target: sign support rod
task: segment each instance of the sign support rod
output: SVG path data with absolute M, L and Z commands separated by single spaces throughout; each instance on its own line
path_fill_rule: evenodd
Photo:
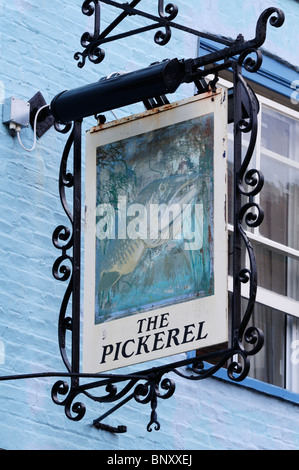
M 81 202 L 81 168 L 82 124 L 82 120 L 74 122 L 74 159 L 73 163 L 74 169 L 73 211 L 74 216 L 73 225 L 73 235 L 74 239 L 73 250 L 73 289 L 72 312 L 72 373 L 80 373 L 80 316 L 81 304 L 80 300 L 81 294 L 80 290 L 81 286 Z M 76 377 L 72 379 L 74 385 L 79 385 L 79 381 Z

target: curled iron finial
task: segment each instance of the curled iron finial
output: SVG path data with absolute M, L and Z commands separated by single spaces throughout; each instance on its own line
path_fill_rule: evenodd
M 260 50 L 253 48 L 249 48 L 251 49 L 246 50 L 242 53 L 240 55 L 238 60 L 239 64 L 244 66 L 245 69 L 249 72 L 253 73 L 257 72 L 260 68 L 262 64 L 263 58 L 262 53 Z M 256 54 L 256 59 L 254 59 L 251 55 L 252 53 Z
M 260 351 L 263 346 L 264 342 L 264 334 L 261 329 L 258 328 L 254 326 L 250 326 L 245 332 L 244 337 L 246 343 L 249 344 L 254 345 L 254 346 L 251 350 L 247 351 L 247 354 L 251 356 L 256 354 Z
M 159 0 L 158 5 L 158 10 L 159 16 L 165 18 L 169 20 L 172 20 L 177 16 L 178 12 L 178 6 L 171 3 L 166 5 L 165 10 L 167 16 L 165 15 L 164 10 L 164 0 Z
M 166 399 L 171 397 L 175 391 L 175 385 L 174 381 L 168 378 L 163 379 L 160 384 L 161 376 L 160 374 L 152 374 L 147 383 L 143 384 L 138 384 L 135 389 L 134 393 L 134 397 L 137 402 L 143 404 L 151 403 L 151 418 L 148 424 L 147 429 L 150 433 L 152 430 L 152 426 L 155 425 L 154 427 L 155 431 L 160 429 L 160 424 L 158 421 L 157 413 L 156 411 L 158 403 L 158 398 L 162 399 Z M 164 393 L 160 392 L 159 384 L 161 389 L 167 391 Z
M 159 0 L 158 5 L 158 13 L 160 17 L 166 19 L 170 21 L 174 19 L 177 16 L 178 12 L 178 8 L 175 4 L 170 3 L 166 5 L 165 10 L 164 7 L 164 0 Z M 156 44 L 161 45 L 166 45 L 169 41 L 171 37 L 171 30 L 169 26 L 165 26 L 165 32 L 164 32 L 160 30 L 156 33 L 154 39 Z
M 256 34 L 254 42 L 255 42 L 255 47 L 259 47 L 265 42 L 267 30 L 267 23 L 269 19 L 271 26 L 278 28 L 284 24 L 285 18 L 284 12 L 280 9 L 275 7 L 270 7 L 263 12 L 260 16 L 257 23 L 256 30 Z
M 81 46 L 86 49 L 82 53 L 77 51 L 74 55 L 75 60 L 78 60 L 78 67 L 81 68 L 85 65 L 86 57 L 92 62 L 96 64 L 100 63 L 105 57 L 105 52 L 99 46 L 97 41 L 99 37 L 100 31 L 100 7 L 99 0 L 85 0 L 82 6 L 82 13 L 87 16 L 91 16 L 94 15 L 94 29 L 93 34 L 86 32 L 82 35 L 81 40 Z M 81 56 L 81 60 L 79 60 Z
M 87 42 L 89 43 L 96 39 L 98 37 L 100 29 L 100 8 L 99 1 L 97 0 L 85 0 L 82 6 L 82 13 L 87 16 L 92 16 L 94 13 L 94 33 L 92 34 L 88 33 L 88 32 L 83 34 L 81 39 L 81 43 L 85 48 L 87 44 Z

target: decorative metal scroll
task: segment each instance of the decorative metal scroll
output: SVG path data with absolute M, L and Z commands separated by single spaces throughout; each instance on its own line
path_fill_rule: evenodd
M 247 377 L 250 366 L 250 357 L 260 351 L 264 340 L 263 333 L 254 326 L 249 326 L 256 300 L 257 284 L 257 267 L 253 249 L 243 226 L 258 227 L 263 219 L 263 210 L 254 200 L 263 188 L 263 175 L 257 169 L 249 169 L 256 142 L 259 106 L 256 96 L 242 76 L 242 67 L 253 74 L 261 67 L 262 55 L 258 48 L 265 42 L 268 20 L 273 27 L 280 27 L 284 21 L 284 13 L 276 8 L 269 8 L 262 13 L 257 23 L 255 38 L 246 42 L 241 35 L 234 41 L 195 31 L 173 22 L 178 13 L 178 8 L 172 4 L 164 5 L 164 0 L 158 0 L 158 16 L 151 15 L 135 8 L 142 0 L 132 0 L 130 4 L 126 3 L 121 4 L 112 0 L 85 0 L 81 9 L 85 15 L 94 16 L 94 33 L 84 33 L 81 40 L 84 52 L 75 54 L 75 60 L 82 60 L 77 64 L 83 68 L 87 57 L 94 63 L 102 62 L 105 53 L 100 46 L 104 43 L 158 28 L 154 41 L 163 46 L 170 40 L 172 27 L 198 36 L 213 39 L 224 46 L 219 51 L 194 59 L 184 60 L 185 72 L 184 82 L 194 82 L 200 91 L 203 78 L 212 73 L 215 78 L 208 83 L 212 92 L 216 85 L 219 71 L 223 69 L 231 69 L 234 77 L 234 199 L 233 268 L 232 318 L 231 339 L 228 347 L 219 351 L 203 353 L 200 357 L 189 358 L 169 364 L 130 374 L 80 374 L 80 295 L 81 255 L 81 144 L 82 122 L 77 120 L 71 125 L 61 128 L 55 124 L 56 130 L 69 135 L 61 160 L 59 179 L 59 192 L 62 205 L 69 225 L 58 225 L 53 234 L 53 244 L 60 252 L 53 266 L 53 278 L 68 284 L 61 304 L 58 325 L 58 340 L 61 356 L 66 369 L 66 373 L 54 372 L 0 377 L 0 381 L 44 377 L 59 377 L 52 389 L 52 398 L 55 404 L 64 407 L 67 418 L 77 421 L 83 418 L 86 409 L 79 395 L 100 403 L 116 403 L 111 409 L 94 421 L 95 427 L 114 432 L 126 432 L 126 426 L 113 427 L 102 422 L 108 416 L 131 400 L 150 405 L 151 413 L 147 431 L 160 428 L 157 413 L 158 401 L 170 398 L 175 391 L 175 382 L 168 377 L 170 373 L 192 381 L 198 381 L 212 376 L 225 364 L 228 378 L 238 383 Z M 154 22 L 149 26 L 113 36 L 107 36 L 129 15 L 142 16 Z M 122 13 L 104 31 L 100 32 L 100 3 L 121 9 Z M 249 283 L 249 298 L 244 312 L 241 303 L 241 286 Z M 242 138 L 245 133 L 250 135 L 246 156 L 242 158 Z M 246 249 L 250 262 L 249 268 L 244 267 L 241 254 Z M 72 192 L 72 202 L 69 207 L 66 195 L 66 189 Z M 72 160 L 73 170 L 67 170 Z M 85 384 L 82 379 L 89 379 Z
M 162 27 L 164 27 L 155 33 L 154 38 L 155 43 L 162 46 L 166 45 L 170 41 L 173 28 L 199 37 L 212 40 L 226 47 L 216 53 L 207 55 L 204 60 L 204 65 L 211 65 L 213 61 L 226 58 L 226 60 L 236 54 L 242 54 L 250 49 L 255 50 L 263 44 L 266 38 L 267 23 L 269 19 L 272 26 L 279 27 L 284 23 L 284 15 L 282 11 L 274 7 L 266 9 L 259 18 L 256 28 L 256 35 L 254 39 L 245 43 L 242 35 L 238 36 L 236 41 L 208 33 L 198 31 L 186 26 L 173 21 L 178 16 L 178 7 L 174 4 L 170 3 L 165 6 L 163 0 L 157 0 L 158 16 L 146 12 L 135 8 L 143 0 L 133 0 L 129 3 L 120 3 L 114 0 L 84 0 L 82 7 L 83 14 L 94 18 L 94 29 L 92 33 L 86 31 L 81 38 L 81 45 L 84 51 L 74 53 L 74 57 L 78 62 L 78 67 L 84 67 L 87 57 L 93 64 L 98 64 L 102 62 L 105 56 L 105 52 L 101 45 Z M 115 28 L 121 24 L 128 16 L 142 17 L 152 23 L 150 25 L 116 34 L 110 35 Z M 101 10 L 101 3 L 110 6 L 122 11 L 120 15 L 107 27 L 101 32 L 100 28 Z M 198 67 L 200 62 L 199 58 Z
M 71 228 L 60 225 L 54 232 L 53 243 L 61 252 L 53 266 L 53 274 L 55 278 L 68 284 L 62 303 L 59 320 L 59 345 L 62 358 L 71 379 L 71 385 L 60 379 L 52 388 L 52 398 L 55 403 L 64 407 L 68 418 L 75 421 L 82 419 L 85 413 L 85 405 L 78 399 L 81 394 L 98 403 L 116 403 L 114 407 L 93 422 L 94 426 L 113 432 L 126 432 L 126 426 L 111 427 L 101 421 L 132 399 L 142 404 L 150 404 L 152 414 L 146 430 L 158 430 L 160 426 L 157 415 L 158 400 L 171 398 L 175 390 L 175 382 L 167 376 L 172 373 L 188 380 L 197 381 L 213 375 L 226 364 L 228 378 L 236 382 L 242 381 L 248 374 L 250 366 L 250 357 L 262 348 L 264 340 L 262 331 L 253 326 L 248 326 L 254 309 L 257 287 L 257 266 L 252 246 L 243 226 L 258 227 L 263 219 L 263 210 L 253 199 L 262 189 L 264 180 L 260 171 L 249 168 L 256 142 L 259 106 L 256 96 L 242 76 L 242 67 L 253 74 L 261 67 L 262 55 L 258 49 L 265 40 L 268 19 L 273 27 L 280 27 L 284 21 L 284 12 L 274 7 L 264 11 L 257 22 L 255 39 L 246 42 L 240 34 L 235 42 L 195 31 L 173 22 L 178 13 L 178 8 L 170 3 L 165 8 L 163 0 L 158 0 L 158 17 L 134 9 L 141 0 L 134 0 L 129 3 L 120 4 L 111 0 L 85 0 L 81 9 L 85 15 L 94 16 L 94 33 L 84 33 L 81 42 L 84 52 L 75 54 L 79 67 L 83 67 L 87 58 L 94 63 L 100 63 L 105 55 L 100 46 L 104 43 L 164 26 L 164 30 L 156 32 L 155 43 L 165 45 L 171 37 L 171 28 L 177 28 L 201 37 L 208 37 L 224 45 L 223 49 L 196 59 L 184 61 L 186 70 L 185 81 L 197 84 L 208 74 L 214 74 L 215 78 L 209 83 L 212 89 L 216 86 L 219 70 L 232 68 L 234 80 L 234 210 L 233 265 L 232 326 L 231 344 L 228 348 L 132 374 L 80 374 L 79 367 L 80 267 L 81 179 L 80 167 L 81 163 L 80 141 L 81 137 L 81 123 L 74 123 L 62 157 L 59 181 L 59 188 L 62 205 L 69 220 Z M 147 18 L 155 22 L 149 26 L 113 36 L 107 37 L 128 15 L 138 15 Z M 100 33 L 100 2 L 122 9 L 122 12 L 109 27 Z M 249 283 L 249 298 L 243 315 L 241 301 L 241 285 Z M 66 202 L 65 187 L 73 188 L 73 215 Z M 242 137 L 244 133 L 251 135 L 246 154 L 242 159 Z M 74 174 L 67 173 L 67 162 L 73 145 Z M 66 334 L 69 330 L 72 341 L 71 359 L 66 355 Z M 242 265 L 241 251 L 245 249 L 251 262 L 249 269 Z M 80 379 L 86 377 L 96 377 L 96 382 L 81 384 Z M 73 312 L 68 316 L 67 311 L 71 302 Z M 192 368 L 187 371 L 183 368 L 187 365 Z M 208 71 L 202 68 L 209 64 Z M 61 131 L 69 132 L 70 128 Z

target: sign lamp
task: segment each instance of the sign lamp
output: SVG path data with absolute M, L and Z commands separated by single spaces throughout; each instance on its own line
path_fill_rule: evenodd
M 55 96 L 50 105 L 51 111 L 56 121 L 62 124 L 82 119 L 86 117 L 138 102 L 142 101 L 166 94 L 175 92 L 182 82 L 185 75 L 185 69 L 184 64 L 177 59 L 173 59 L 154 64 L 144 69 L 99 80 L 98 82 L 71 90 L 62 92 Z

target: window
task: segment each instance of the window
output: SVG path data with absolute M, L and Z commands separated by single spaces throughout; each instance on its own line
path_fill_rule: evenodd
M 265 343 L 263 349 L 255 356 L 251 357 L 250 376 L 264 382 L 278 386 L 299 394 L 299 135 L 298 68 L 275 59 L 264 53 L 262 66 L 258 72 L 253 74 L 243 71 L 244 77 L 253 88 L 260 102 L 261 109 L 259 115 L 257 143 L 251 165 L 263 172 L 266 182 L 262 191 L 255 199 L 263 208 L 266 215 L 260 227 L 253 229 L 248 228 L 247 234 L 253 245 L 257 263 L 259 285 L 252 323 L 263 330 L 265 335 Z M 233 124 L 229 124 L 228 173 L 229 227 L 231 235 L 233 230 L 232 182 L 233 168 Z M 200 38 L 199 56 L 218 50 L 219 44 Z M 224 71 L 219 82 L 220 86 L 231 88 L 231 72 Z M 229 262 L 229 291 L 233 289 L 232 268 Z M 244 284 L 242 292 L 245 303 L 248 296 L 248 287 Z M 249 136 L 243 133 L 244 153 Z M 249 260 L 244 258 L 244 262 L 249 268 Z M 230 234 L 229 242 L 232 247 L 232 238 Z
M 257 262 L 259 288 L 252 323 L 263 330 L 265 335 L 265 344 L 263 349 L 251 359 L 250 377 L 299 393 L 299 366 L 295 348 L 299 349 L 299 124 L 298 113 L 258 95 L 261 106 L 258 136 L 252 167 L 260 169 L 265 176 L 265 184 L 258 201 L 264 209 L 265 217 L 261 226 L 247 231 L 247 235 L 253 244 Z M 232 145 L 233 141 L 233 124 L 229 128 L 229 181 L 232 181 L 233 159 Z M 232 199 L 229 193 L 229 223 L 232 224 Z M 242 293 L 244 300 L 248 296 L 245 288 Z M 243 139 L 244 149 L 246 144 L 246 134 Z M 232 277 L 229 284 L 232 291 Z M 234 226 L 230 225 L 231 233 Z

